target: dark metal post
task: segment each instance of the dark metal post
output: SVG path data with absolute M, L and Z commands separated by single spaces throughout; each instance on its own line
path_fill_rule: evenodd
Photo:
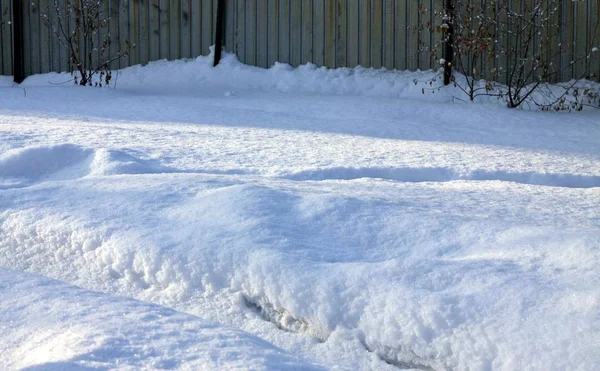
M 215 49 L 214 62 L 214 66 L 218 65 L 220 61 L 222 52 L 222 51 L 224 24 L 225 0 L 218 0 L 217 9 L 216 27 L 215 34 Z
M 12 6 L 13 12 L 12 16 L 13 36 L 13 78 L 16 83 L 21 83 L 25 78 L 24 66 L 23 35 L 23 11 L 22 0 L 13 0 Z
M 443 17 L 444 29 L 443 57 L 444 61 L 443 65 L 444 71 L 444 85 L 449 85 L 451 81 L 452 75 L 453 58 L 454 54 L 453 43 L 453 35 L 454 31 L 453 27 L 454 15 L 454 0 L 444 0 L 444 13 Z

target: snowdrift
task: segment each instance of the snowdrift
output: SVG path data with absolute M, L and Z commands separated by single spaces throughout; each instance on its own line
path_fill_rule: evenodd
M 440 94 L 432 103 L 412 81 L 432 73 L 360 70 L 328 70 L 305 66 L 295 70 L 281 64 L 267 70 L 244 66 L 230 56 L 214 70 L 205 56 L 192 61 L 162 62 L 122 70 L 115 90 L 46 85 L 49 79 L 64 79 L 64 75 L 31 76 L 20 88 L 0 90 L 0 326 L 8 329 L 0 343 L 14 356 L 1 361 L 6 367 L 171 368 L 310 368 L 309 363 L 338 369 L 591 370 L 600 366 L 600 275 L 597 268 L 600 262 L 600 130 L 597 112 L 569 115 L 506 110 L 495 104 L 461 105 Z M 76 322 L 82 337 L 64 330 Z M 39 359 L 18 356 L 40 350 Z M 43 318 L 49 325 L 38 331 Z M 123 336 L 113 334 L 123 326 Z M 193 331 L 175 331 L 182 326 Z

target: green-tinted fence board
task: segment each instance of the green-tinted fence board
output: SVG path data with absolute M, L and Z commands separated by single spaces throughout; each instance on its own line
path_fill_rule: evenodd
M 12 60 L 13 56 L 12 51 L 12 12 L 11 3 L 3 1 L 0 5 L 0 42 L 1 46 L 0 53 L 0 75 L 13 75 L 12 66 Z

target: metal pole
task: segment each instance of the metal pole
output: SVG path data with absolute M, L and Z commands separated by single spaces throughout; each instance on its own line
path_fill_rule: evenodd
M 218 0 L 217 9 L 217 14 L 215 36 L 215 49 L 214 62 L 214 66 L 218 65 L 221 59 L 223 39 L 224 19 L 225 5 L 225 0 Z
M 452 75 L 453 57 L 454 53 L 453 44 L 453 35 L 454 31 L 453 27 L 454 15 L 454 0 L 444 0 L 444 34 L 443 57 L 444 61 L 443 65 L 444 69 L 444 85 L 449 85 L 451 81 Z
M 23 31 L 23 11 L 22 0 L 13 0 L 13 7 L 12 5 L 13 12 L 12 16 L 13 36 L 13 78 L 15 83 L 21 83 L 25 78 L 24 64 Z

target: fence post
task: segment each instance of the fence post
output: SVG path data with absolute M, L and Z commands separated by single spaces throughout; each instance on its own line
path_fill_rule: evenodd
M 23 17 L 24 19 L 23 11 L 22 0 L 13 0 L 13 7 L 12 5 L 13 12 L 12 16 L 13 38 L 13 81 L 20 84 L 25 78 L 24 66 L 23 35 Z
M 444 32 L 443 37 L 443 55 L 444 63 L 443 61 L 444 75 L 444 85 L 449 85 L 451 81 L 453 60 L 454 53 L 453 46 L 453 35 L 454 31 L 452 22 L 454 21 L 454 0 L 444 0 L 443 28 Z
M 224 20 L 225 4 L 225 0 L 218 0 L 217 9 L 216 27 L 215 34 L 215 49 L 214 62 L 213 66 L 217 66 L 221 59 L 223 39 Z

